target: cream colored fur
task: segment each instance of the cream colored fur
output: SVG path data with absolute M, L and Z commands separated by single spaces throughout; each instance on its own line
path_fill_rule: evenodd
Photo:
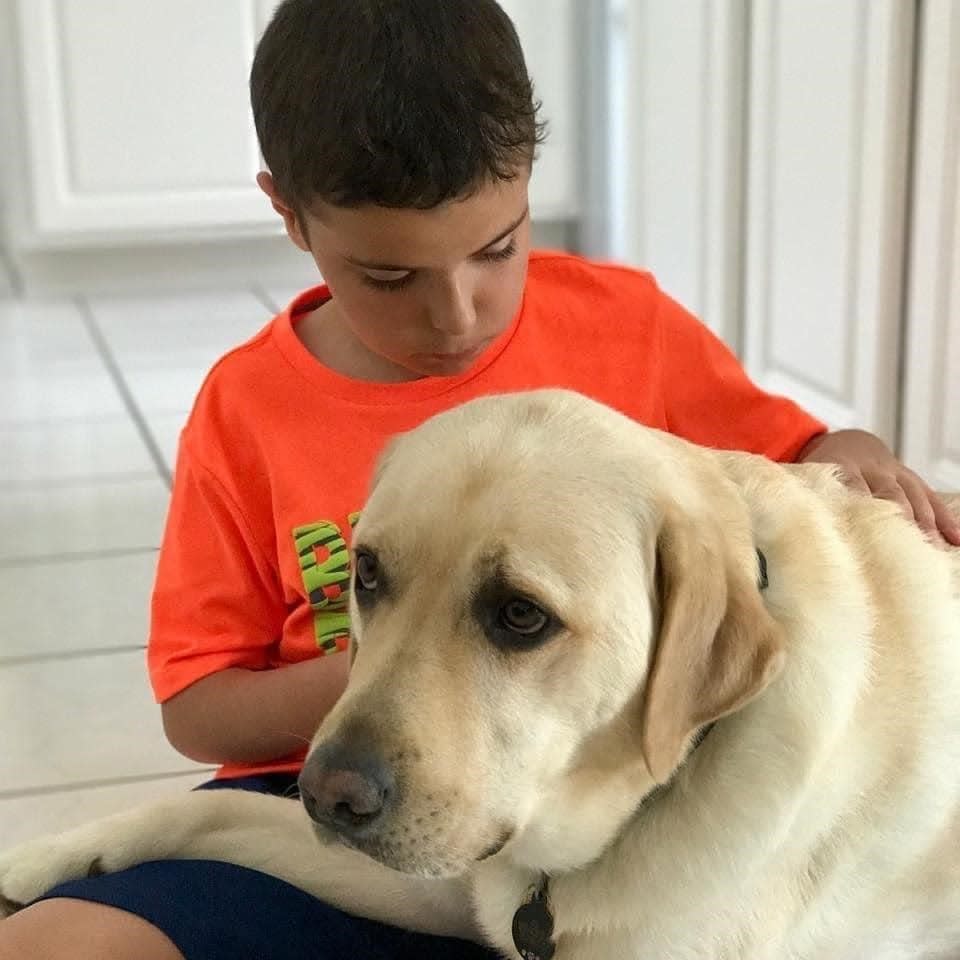
M 513 957 L 511 917 L 541 873 L 549 874 L 559 960 L 606 958 L 887 960 L 960 957 L 960 551 L 932 545 L 890 505 L 848 492 L 827 467 L 777 465 L 750 455 L 709 451 L 644 427 L 572 393 L 544 391 L 476 401 L 434 418 L 390 447 L 355 535 L 355 546 L 376 552 L 386 587 L 373 605 L 354 607 L 355 661 L 348 690 L 317 733 L 315 746 L 347 737 L 360 724 L 404 784 L 377 843 L 368 846 L 386 865 L 316 833 L 299 803 L 226 790 L 184 796 L 27 844 L 0 857 L 0 896 L 20 904 L 94 864 L 109 871 L 157 857 L 212 857 L 261 868 L 353 912 L 423 931 L 477 938 Z M 492 640 L 479 611 L 489 593 L 527 597 L 552 615 L 553 633 L 530 648 Z M 757 587 L 757 547 L 767 556 L 769 588 Z M 711 720 L 717 722 L 701 746 L 691 752 L 691 736 Z M 500 853 L 482 856 L 508 836 Z

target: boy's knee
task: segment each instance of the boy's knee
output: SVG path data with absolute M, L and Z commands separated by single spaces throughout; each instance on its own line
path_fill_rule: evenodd
M 0 960 L 57 960 L 64 957 L 79 960 L 184 960 L 183 956 L 164 933 L 140 917 L 115 908 L 91 902 L 64 898 L 56 898 L 39 902 L 0 922 Z

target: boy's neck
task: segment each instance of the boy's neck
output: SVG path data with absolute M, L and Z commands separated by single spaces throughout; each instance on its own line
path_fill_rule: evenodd
M 359 381 L 383 383 L 397 383 L 420 379 L 417 375 L 385 358 L 371 352 L 354 336 L 339 314 L 335 301 L 331 298 L 309 313 L 300 318 L 294 327 L 295 333 L 308 352 L 326 367 L 338 374 Z

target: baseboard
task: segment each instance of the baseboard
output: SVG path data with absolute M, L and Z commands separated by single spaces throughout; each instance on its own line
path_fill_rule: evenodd
M 11 262 L 13 276 L 6 279 L 11 291 L 29 299 L 62 296 L 125 294 L 259 286 L 300 289 L 321 281 L 312 257 L 296 249 L 285 236 L 255 238 L 162 245 L 13 252 Z M 566 221 L 533 225 L 534 245 L 542 247 L 572 249 L 576 242 L 576 226 Z M 0 259 L 0 293 L 4 290 L 3 265 Z
M 318 282 L 317 270 L 311 258 L 298 250 L 283 236 L 211 242 L 162 245 L 37 251 L 14 254 L 14 265 L 18 278 L 19 293 L 26 298 L 61 296 L 123 294 L 255 286 L 305 287 Z

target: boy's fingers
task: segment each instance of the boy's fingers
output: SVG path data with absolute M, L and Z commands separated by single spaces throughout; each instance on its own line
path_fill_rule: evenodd
M 873 496 L 873 491 L 859 468 L 854 465 L 845 463 L 836 464 L 839 468 L 842 481 L 849 488 L 865 494 L 869 496 Z
M 914 518 L 921 529 L 933 538 L 940 538 L 940 531 L 936 511 L 933 502 L 933 494 L 922 480 L 911 472 L 905 472 L 899 478 L 900 485 L 909 500 Z
M 917 520 L 913 502 L 897 476 L 885 470 L 879 470 L 875 472 L 866 471 L 864 475 L 871 493 L 874 497 L 891 501 L 899 505 L 907 518 L 911 520 Z
M 930 503 L 934 514 L 937 527 L 946 541 L 955 546 L 960 546 L 960 525 L 949 508 L 939 495 L 929 490 Z
M 960 546 L 960 524 L 940 496 L 933 492 L 919 476 L 901 465 L 895 473 L 881 464 L 864 468 L 849 462 L 838 463 L 843 482 L 850 488 L 874 497 L 896 503 L 907 517 L 915 522 L 926 533 L 934 539 L 941 539 L 955 546 Z

